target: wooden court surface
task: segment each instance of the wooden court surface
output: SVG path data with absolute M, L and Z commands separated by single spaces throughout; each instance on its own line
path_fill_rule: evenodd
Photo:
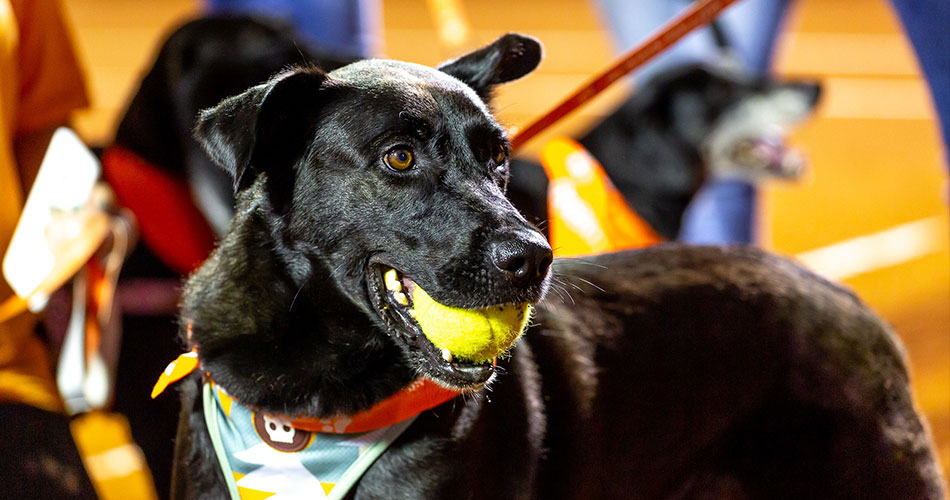
M 947 209 L 947 171 L 927 91 L 912 52 L 889 5 L 882 0 L 800 0 L 794 5 L 777 49 L 776 69 L 779 74 L 820 78 L 826 89 L 817 117 L 794 134 L 792 141 L 807 151 L 812 169 L 802 182 L 765 188 L 760 224 L 763 246 L 784 255 L 824 256 L 823 265 L 839 280 L 854 290 L 893 325 L 905 343 L 911 364 L 916 401 L 929 419 L 945 472 L 950 470 L 950 262 Z M 460 3 L 472 30 L 465 48 L 484 43 L 507 31 L 523 31 L 543 40 L 547 56 L 537 72 L 500 90 L 497 108 L 506 124 L 516 126 L 543 112 L 612 59 L 610 39 L 586 0 L 467 0 Z M 162 36 L 179 21 L 199 11 L 199 2 L 188 0 L 137 1 L 133 0 L 63 0 L 72 21 L 79 51 L 88 73 L 94 107 L 76 116 L 79 133 L 94 144 L 108 141 L 123 107 Z M 423 0 L 384 0 L 381 16 L 383 55 L 431 65 L 459 53 L 439 43 L 434 20 Z M 623 98 L 628 89 L 616 87 L 545 136 L 578 133 Z M 535 151 L 543 135 L 526 152 Z

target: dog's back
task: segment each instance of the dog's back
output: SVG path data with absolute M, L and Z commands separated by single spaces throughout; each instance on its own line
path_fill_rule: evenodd
M 925 427 L 913 408 L 902 351 L 893 332 L 851 294 L 782 258 L 749 248 L 702 248 L 667 245 L 647 250 L 556 262 L 554 272 L 561 285 L 542 305 L 537 325 L 526 337 L 524 349 L 530 349 L 537 364 L 548 421 L 547 454 L 539 498 L 942 498 L 942 482 Z

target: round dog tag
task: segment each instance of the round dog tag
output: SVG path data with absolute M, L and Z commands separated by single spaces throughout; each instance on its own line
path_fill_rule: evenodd
M 311 442 L 311 432 L 294 428 L 289 421 L 279 417 L 273 417 L 256 411 L 253 418 L 255 430 L 264 443 L 275 450 L 283 452 L 296 452 L 305 449 Z

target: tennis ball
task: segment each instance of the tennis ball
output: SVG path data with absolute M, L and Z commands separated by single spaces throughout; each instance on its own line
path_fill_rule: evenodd
M 496 306 L 478 309 L 464 309 L 447 306 L 434 300 L 421 287 L 416 286 L 413 291 L 413 308 L 410 312 L 430 342 L 440 350 L 448 350 L 455 357 L 476 363 L 484 362 L 492 359 L 508 350 L 525 330 L 532 308 L 528 303 Z

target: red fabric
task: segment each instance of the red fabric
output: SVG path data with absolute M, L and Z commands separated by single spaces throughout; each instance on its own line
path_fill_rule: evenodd
M 192 200 L 189 188 L 184 182 L 170 175 L 158 167 L 149 163 L 131 151 L 118 145 L 109 147 L 104 153 L 102 161 L 104 176 L 115 192 L 119 203 L 132 211 L 138 220 L 141 238 L 163 263 L 179 273 L 187 274 L 193 271 L 207 258 L 214 246 L 214 236 L 212 230 Z

